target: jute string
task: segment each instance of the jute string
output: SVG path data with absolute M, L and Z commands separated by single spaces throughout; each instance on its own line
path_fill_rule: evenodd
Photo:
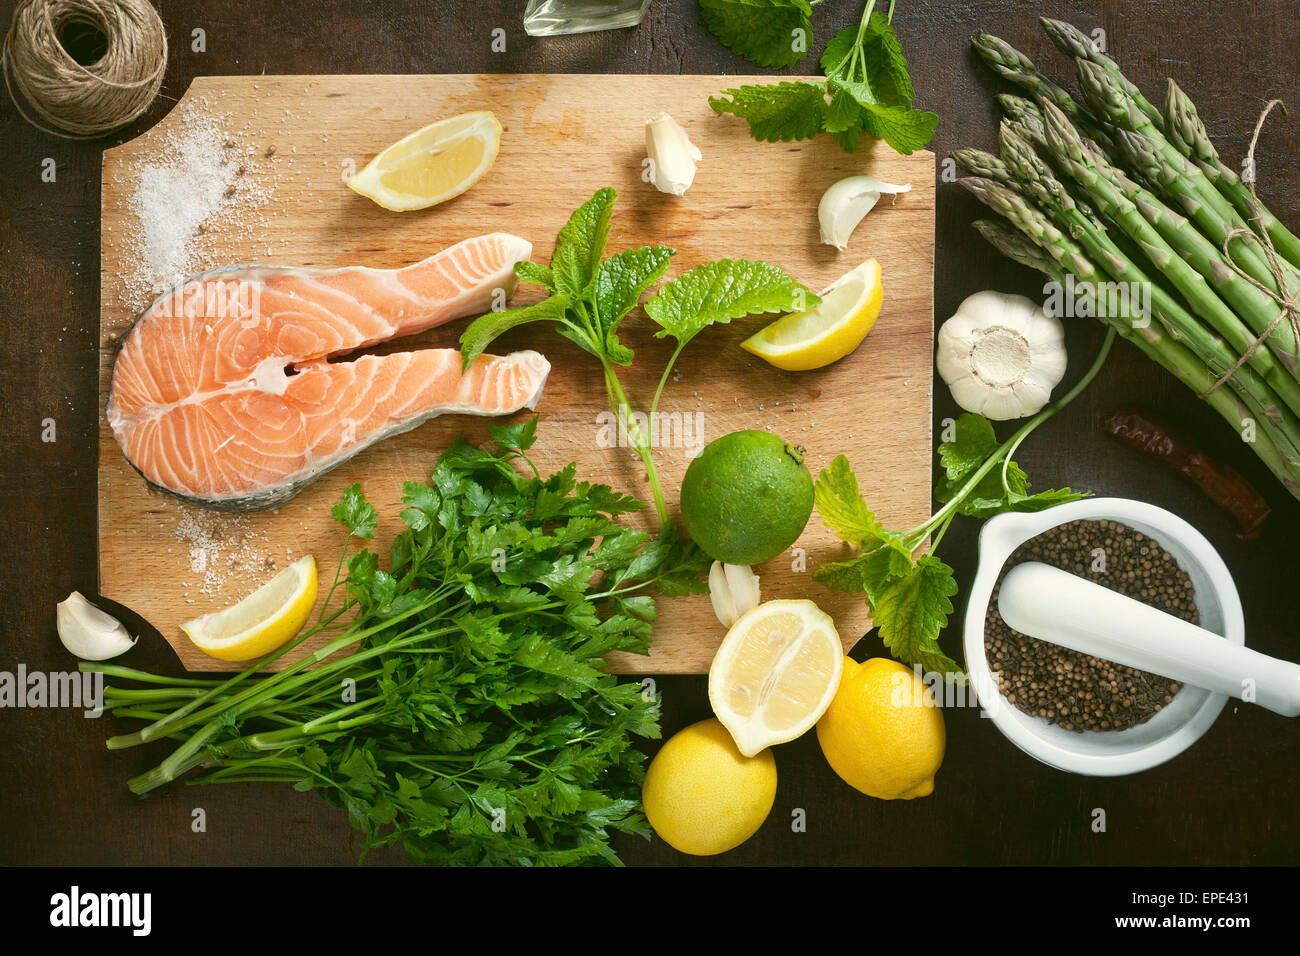
M 1290 271 L 1278 253 L 1266 229 L 1261 228 L 1258 233 L 1248 228 L 1234 227 L 1227 232 L 1223 245 L 1225 261 L 1230 268 L 1278 306 L 1279 314 L 1226 372 L 1201 394 L 1202 399 L 1209 397 L 1234 375 L 1255 353 L 1285 320 L 1290 324 L 1296 342 L 1300 344 L 1300 288 L 1292 289 Z M 1276 291 L 1259 281 L 1236 262 L 1230 246 L 1234 239 L 1249 240 L 1260 246 L 1276 285 Z M 1249 146 L 1247 167 L 1252 173 L 1247 185 L 1258 209 L 1260 205 L 1255 186 L 1255 150 L 1265 120 L 1275 106 L 1281 106 L 1285 114 L 1286 108 L 1280 99 L 1274 99 L 1268 103 L 1259 117 Z
M 148 0 L 19 0 L 0 57 L 8 95 L 23 118 L 41 130 L 68 139 L 93 139 L 133 121 L 147 109 L 161 86 L 167 59 L 167 43 L 162 21 Z M 77 62 L 62 45 L 60 35 L 73 26 L 88 27 L 103 34 L 108 44 L 102 57 L 88 66 Z M 39 119 L 28 114 L 20 99 L 25 101 Z

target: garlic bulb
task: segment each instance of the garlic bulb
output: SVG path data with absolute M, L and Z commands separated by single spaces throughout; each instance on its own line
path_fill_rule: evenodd
M 760 603 L 759 579 L 751 570 L 749 566 L 725 564 L 715 560 L 711 566 L 709 574 L 710 597 L 717 619 L 728 629 L 745 613 Z
M 819 204 L 818 215 L 822 242 L 842 250 L 846 248 L 850 235 L 861 221 L 874 207 L 882 194 L 897 194 L 910 191 L 910 184 L 900 186 L 882 182 L 864 175 L 845 178 L 835 183 L 825 191 Z
M 101 661 L 119 656 L 133 646 L 136 639 L 132 638 L 121 623 L 91 603 L 77 591 L 73 591 L 65 600 L 56 605 L 56 621 L 59 638 L 67 650 L 81 659 L 92 661 Z
M 657 189 L 665 193 L 680 196 L 692 185 L 695 176 L 697 163 L 703 158 L 700 150 L 691 142 L 684 129 L 665 112 L 660 112 L 645 123 L 645 130 L 647 154 L 651 163 L 651 180 Z
M 936 361 L 938 370 L 951 391 L 954 399 L 964 410 L 982 414 L 991 420 L 1005 420 L 1033 415 L 1048 402 L 1052 389 L 1062 380 L 1066 367 L 1063 324 L 1024 296 L 985 291 L 970 295 L 939 331 Z

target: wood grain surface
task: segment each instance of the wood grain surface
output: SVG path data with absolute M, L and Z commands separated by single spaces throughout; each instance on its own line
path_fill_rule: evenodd
M 74 663 L 55 637 L 53 607 L 72 589 L 97 591 L 100 174 L 103 151 L 139 136 L 169 113 L 196 75 L 329 73 L 478 73 L 743 74 L 755 70 L 707 33 L 694 0 L 655 0 L 636 30 L 538 40 L 523 35 L 519 0 L 440 5 L 421 0 L 167 0 L 161 7 L 172 51 L 161 96 L 142 120 L 115 136 L 81 144 L 59 140 L 28 128 L 0 96 L 0 289 L 0 433 L 5 441 L 0 490 L 5 516 L 0 591 L 0 669 L 68 670 Z M 779 784 L 773 811 L 756 836 L 721 858 L 693 858 L 629 835 L 615 844 L 625 862 L 646 865 L 1294 865 L 1300 862 L 1300 817 L 1288 797 L 1300 787 L 1300 741 L 1294 721 L 1231 702 L 1205 736 L 1179 758 L 1143 774 L 1106 780 L 1061 774 L 1021 753 L 971 707 L 947 710 L 947 753 L 932 795 L 915 801 L 872 801 L 843 783 L 828 766 L 813 734 L 777 749 Z M 904 0 L 893 17 L 922 106 L 942 116 L 932 149 L 938 158 L 959 147 L 996 148 L 996 93 L 1009 90 L 970 53 L 969 37 L 980 29 L 995 32 L 1034 58 L 1044 72 L 1070 86 L 1071 68 L 1041 32 L 1038 16 L 1060 17 L 1103 34 L 1127 76 L 1157 100 L 1170 75 L 1193 97 L 1227 163 L 1240 164 L 1265 101 L 1283 97 L 1293 118 L 1273 115 L 1261 135 L 1257 155 L 1260 195 L 1292 229 L 1300 228 L 1300 81 L 1293 54 L 1300 42 L 1300 1 L 1188 4 L 1183 0 L 968 0 Z M 47 709 L 0 709 L 0 865 L 353 865 L 360 845 L 342 812 L 284 786 L 165 787 L 141 801 L 124 782 L 163 759 L 166 744 L 108 753 L 103 740 L 135 724 Z M 1017 457 L 1039 488 L 1064 484 L 1152 502 L 1189 519 L 1224 556 L 1243 600 L 1249 647 L 1299 660 L 1294 584 L 1300 508 L 1242 446 L 1237 435 L 1182 385 L 1122 342 L 1090 388 L 1021 447 Z M 1275 510 L 1260 540 L 1239 542 L 1232 519 L 1209 504 L 1194 487 L 1105 439 L 1099 421 L 1125 403 L 1156 411 L 1256 482 Z M 941 160 L 936 203 L 935 316 L 941 322 L 969 293 L 988 288 L 1040 296 L 1041 278 L 999 257 L 970 227 L 988 212 L 959 186 L 943 180 Z M 657 676 L 665 736 L 710 715 L 704 676 Z M 817 73 L 816 56 L 833 33 L 858 22 L 863 4 L 838 0 L 815 6 L 811 56 L 783 75 Z M 940 548 L 964 590 L 973 576 L 979 522 L 955 521 Z M 180 677 L 184 671 L 169 645 L 143 642 L 121 659 L 127 665 Z M 932 874 L 906 915 L 923 916 L 976 875 Z M 1069 382 L 1090 362 L 1101 336 L 1093 322 L 1068 325 Z M 939 386 L 931 416 L 936 435 L 957 409 Z M 1143 872 L 1144 890 L 1211 884 Z M 368 855 L 365 866 L 403 865 L 406 857 L 398 850 Z M 853 649 L 857 659 L 885 652 L 874 632 Z M 283 877 L 240 873 L 249 889 L 275 887 Z M 962 647 L 959 619 L 941 637 L 950 655 Z M 57 424 L 57 442 L 41 441 L 46 419 Z M 506 31 L 506 51 L 491 49 L 495 28 Z M 196 807 L 206 811 L 206 832 L 191 827 Z M 57 167 L 57 182 L 41 181 L 46 159 Z M 206 31 L 205 52 L 191 49 L 196 29 Z M 7 22 L 14 0 L 0 0 L 0 22 Z M 1106 811 L 1106 832 L 1093 828 L 1097 809 Z M 952 926 L 925 926 L 952 940 Z M 893 872 L 872 877 L 894 888 Z M 807 827 L 791 827 L 801 809 Z
M 785 374 L 740 349 L 737 343 L 772 318 L 757 317 L 710 329 L 685 350 L 661 401 L 656 465 L 673 514 L 684 469 L 704 444 L 736 429 L 765 428 L 802 447 L 813 474 L 841 452 L 849 457 L 883 521 L 909 528 L 925 520 L 929 508 L 934 156 L 925 151 L 902 157 L 880 142 L 849 156 L 828 140 L 774 145 L 754 143 L 742 121 L 713 114 L 707 98 L 739 78 L 723 76 L 431 76 L 198 77 L 169 116 L 144 135 L 103 155 L 100 405 L 106 404 L 117 343 L 142 309 L 138 218 L 133 203 L 142 168 L 157 163 L 188 123 L 254 157 L 234 188 L 258 195 L 256 204 L 231 203 L 199 236 L 203 268 L 255 262 L 311 267 L 405 265 L 472 235 L 508 230 L 534 242 L 534 258 L 545 263 L 568 213 L 605 184 L 619 191 L 608 251 L 664 242 L 677 250 L 670 276 L 709 260 L 728 256 L 766 259 L 818 291 L 870 255 L 882 262 L 885 304 L 866 346 L 825 370 Z M 426 480 L 438 453 L 463 431 L 474 442 L 487 442 L 488 420 L 452 414 L 373 446 L 325 475 L 283 508 L 233 519 L 207 513 L 150 490 L 122 454 L 105 419 L 100 432 L 99 525 L 101 593 L 130 607 L 158 628 L 190 670 L 239 669 L 202 653 L 180 630 L 182 621 L 233 603 L 299 555 L 314 554 L 323 575 L 331 575 L 344 541 L 328 511 L 352 482 L 360 482 L 380 512 L 379 554 L 386 554 L 399 521 L 401 483 Z M 614 428 L 598 365 L 543 324 L 502 336 L 493 352 L 537 349 L 554 365 L 540 403 L 539 441 L 530 454 L 544 474 L 577 463 L 579 479 L 605 483 L 650 502 L 646 473 Z M 343 172 L 367 163 L 380 148 L 433 120 L 476 109 L 491 109 L 503 125 L 502 148 L 490 173 L 467 193 L 432 210 L 392 214 L 345 188 Z M 613 654 L 612 670 L 642 673 L 705 673 L 723 633 L 706 594 L 661 600 L 650 655 Z M 791 550 L 758 568 L 766 597 L 812 597 L 834 617 L 847 649 L 868 631 L 871 619 L 861 596 L 831 591 L 811 580 L 811 570 L 844 548 L 815 518 Z M 670 109 L 705 156 L 693 186 L 684 197 L 667 196 L 643 181 L 644 120 L 662 109 Z M 915 188 L 877 206 L 842 252 L 819 242 L 816 210 L 822 191 L 839 178 L 862 173 Z M 623 322 L 624 337 L 638 355 L 621 379 L 637 409 L 645 412 L 671 348 L 639 309 Z M 404 347 L 455 346 L 463 320 L 405 340 Z M 275 663 L 285 667 L 327 639 L 322 634 Z M 187 529 L 204 522 L 214 543 L 196 547 Z M 516 304 L 540 299 L 539 288 L 525 285 L 514 298 Z M 652 507 L 635 519 L 648 532 L 658 527 Z

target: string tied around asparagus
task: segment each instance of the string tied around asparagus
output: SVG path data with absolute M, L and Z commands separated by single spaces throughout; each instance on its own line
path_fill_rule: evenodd
M 1292 289 L 1292 278 L 1267 231 L 1261 228 L 1258 232 L 1239 226 L 1229 229 L 1223 242 L 1224 260 L 1232 271 L 1249 283 L 1277 305 L 1279 314 L 1242 354 L 1200 397 L 1207 398 L 1215 392 L 1238 371 L 1285 321 L 1290 325 L 1295 342 L 1300 343 L 1300 287 Z M 1276 284 L 1276 290 L 1261 282 L 1238 264 L 1230 247 L 1235 239 L 1254 242 L 1261 250 Z M 1273 99 L 1266 105 L 1256 124 L 1247 155 L 1247 168 L 1251 173 L 1247 185 L 1257 208 L 1262 207 L 1256 194 L 1255 157 L 1256 146 L 1265 120 L 1275 106 L 1281 106 L 1285 114 L 1287 109 L 1280 99 Z

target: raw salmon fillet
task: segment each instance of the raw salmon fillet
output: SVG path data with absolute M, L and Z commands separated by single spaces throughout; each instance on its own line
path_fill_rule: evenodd
M 499 233 L 466 240 L 413 265 L 391 270 L 356 267 L 323 270 L 265 266 L 238 266 L 199 274 L 154 300 L 125 335 L 114 365 L 106 417 L 128 461 L 154 486 L 198 505 L 224 511 L 253 511 L 279 507 L 316 478 L 373 443 L 445 413 L 500 415 L 535 406 L 551 366 L 541 354 L 527 350 L 502 357 L 483 355 L 463 373 L 458 349 L 428 349 L 330 362 L 331 358 L 501 305 L 515 289 L 514 264 L 528 258 L 532 245 L 517 236 Z

